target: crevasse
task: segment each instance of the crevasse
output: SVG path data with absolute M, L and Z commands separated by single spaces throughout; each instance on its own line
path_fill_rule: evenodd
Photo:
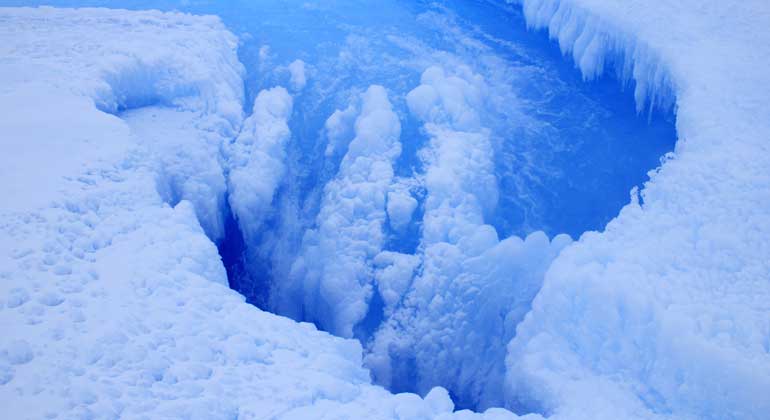
M 203 412 L 215 415 L 337 416 L 377 412 L 383 417 L 432 418 L 457 408 L 507 407 L 518 413 L 538 413 L 555 418 L 761 418 L 767 410 L 768 365 L 767 205 L 768 159 L 763 141 L 768 131 L 763 51 L 762 1 L 730 6 L 661 2 L 656 9 L 635 0 L 620 6 L 597 0 L 523 1 L 523 15 L 532 28 L 546 27 L 581 72 L 573 73 L 537 34 L 520 44 L 512 33 L 519 11 L 499 4 L 377 5 L 377 20 L 355 8 L 348 16 L 333 5 L 296 8 L 239 5 L 228 11 L 204 3 L 185 10 L 221 12 L 226 25 L 241 30 L 240 60 L 246 65 L 245 120 L 238 99 L 220 107 L 212 97 L 242 94 L 232 48 L 221 66 L 234 72 L 208 72 L 193 59 L 177 67 L 172 60 L 104 78 L 117 91 L 113 102 L 98 89 L 97 106 L 127 121 L 131 136 L 116 129 L 114 138 L 139 142 L 142 152 L 103 181 L 96 170 L 98 195 L 67 203 L 67 239 L 97 226 L 93 246 L 107 249 L 97 271 L 121 287 L 130 316 L 139 325 L 125 330 L 146 340 L 105 333 L 96 352 L 95 370 L 119 366 L 141 385 L 157 400 L 166 392 L 186 401 L 184 392 L 227 390 L 232 399 L 193 399 Z M 256 305 L 358 341 L 336 339 L 312 328 L 244 306 L 235 294 L 200 282 L 206 276 L 223 281 L 221 268 L 192 214 L 212 241 L 231 247 L 230 284 Z M 36 335 L 18 335 L 30 345 L 7 345 L 0 364 L 2 378 L 26 378 L 25 363 L 53 360 Z M 19 322 L 46 319 L 38 308 L 59 307 L 63 291 L 45 294 L 18 281 L 9 301 Z M 145 363 L 118 351 L 120 346 L 152 354 L 176 342 L 196 363 L 170 353 Z M 80 275 L 81 261 L 69 267 L 49 253 L 31 268 L 53 261 L 49 275 Z M 673 130 L 663 110 L 676 110 L 678 149 L 657 161 L 673 147 Z M 111 384 L 109 393 L 91 389 L 100 411 L 116 394 Z M 137 310 L 144 298 L 149 315 L 172 313 L 178 323 L 162 322 Z M 144 198 L 129 211 L 118 210 L 130 190 Z M 312 48 L 302 41 L 309 35 L 293 31 L 298 22 L 316 31 Z M 615 93 L 615 79 L 631 86 L 634 99 Z M 89 393 L 58 394 L 62 400 L 93 401 Z M 149 251 L 159 244 L 173 251 L 168 262 Z M 134 268 L 121 262 L 121 250 L 141 257 Z M 393 395 L 370 385 L 370 377 L 391 390 L 419 393 Z M 190 53 L 183 35 L 174 48 Z M 340 25 L 311 26 L 321 18 Z M 107 269 L 111 264 L 128 273 L 125 277 Z M 60 250 L 51 239 L 41 250 Z M 513 416 L 498 409 L 485 415 Z M 246 28 L 243 21 L 269 23 Z M 196 342 L 185 330 L 207 338 Z M 150 177 L 154 187 L 138 189 Z M 708 26 L 714 36 L 698 36 Z

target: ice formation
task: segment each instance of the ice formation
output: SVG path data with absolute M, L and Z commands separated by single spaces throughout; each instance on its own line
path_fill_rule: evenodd
M 378 4 L 348 8 L 364 29 L 345 22 L 318 28 L 318 16 L 334 19 L 336 6 L 303 2 L 290 20 L 279 6 L 240 4 L 232 9 L 172 2 L 159 8 L 222 12 L 223 19 L 177 13 L 96 9 L 0 8 L 0 130 L 2 134 L 0 230 L 0 398 L 12 418 L 77 417 L 500 419 L 666 418 L 763 419 L 770 411 L 770 241 L 770 157 L 765 141 L 770 134 L 770 89 L 767 78 L 770 8 L 761 0 L 710 3 L 585 0 L 520 0 L 511 5 L 452 2 L 415 8 Z M 569 91 L 560 70 L 547 67 L 545 58 L 501 37 L 510 29 L 478 18 L 493 11 L 504 17 L 520 10 L 532 30 L 544 28 L 589 82 L 613 71 L 632 91 L 639 112 L 676 111 L 677 146 L 606 226 L 580 196 L 607 198 L 638 181 L 617 168 L 645 165 L 601 150 L 618 151 L 592 128 L 616 104 L 598 106 L 587 91 Z M 252 6 L 268 25 L 234 35 L 226 29 L 254 19 Z M 314 28 L 315 51 L 302 50 L 297 27 Z M 604 162 L 617 183 L 595 177 L 595 162 Z M 596 133 L 593 147 L 577 134 Z M 236 290 L 275 315 L 249 305 Z M 557 112 L 567 106 L 577 120 Z M 570 142 L 553 134 L 561 126 Z
M 240 132 L 233 144 L 226 144 L 228 161 L 229 202 L 231 211 L 238 222 L 242 233 L 249 242 L 254 239 L 271 210 L 276 189 L 285 173 L 285 163 L 286 157 L 285 148 L 290 136 L 290 132 L 287 121 L 292 111 L 293 100 L 284 87 L 262 90 L 255 99 L 251 116 L 246 119 Z
M 484 223 L 484 217 L 496 204 L 498 192 L 493 170 L 492 153 L 488 130 L 481 126 L 478 113 L 486 89 L 482 77 L 460 68 L 457 75 L 447 75 L 444 69 L 432 66 L 423 73 L 420 85 L 406 96 L 410 110 L 423 121 L 430 140 L 424 151 L 426 196 L 421 241 L 422 271 L 405 294 L 404 302 L 377 334 L 368 362 L 378 382 L 394 386 L 393 381 L 405 382 L 414 372 L 403 371 L 405 365 L 413 363 L 418 376 L 416 388 L 425 393 L 433 384 L 440 383 L 459 393 L 457 397 L 464 403 L 488 406 L 503 402 L 501 396 L 505 345 L 514 335 L 514 328 L 527 311 L 529 303 L 539 289 L 543 273 L 551 261 L 570 240 L 567 236 L 556 237 L 552 245 L 542 232 L 533 234 L 524 241 L 514 236 L 500 242 L 494 227 Z M 486 350 L 474 354 L 474 348 Z
M 652 8 L 642 2 L 613 3 L 599 0 L 523 1 L 527 19 L 535 27 L 546 27 L 565 52 L 570 51 L 586 77 L 595 74 L 608 53 L 620 54 L 636 82 L 638 99 L 651 98 L 650 91 L 665 102 L 675 100 L 658 84 L 669 79 L 671 92 L 676 94 L 678 143 L 676 150 L 629 205 L 600 233 L 587 234 L 555 260 L 532 307 L 509 346 L 507 375 L 513 404 L 559 416 L 592 416 L 596 418 L 764 418 L 770 411 L 766 394 L 770 387 L 768 295 L 770 291 L 767 260 L 770 244 L 767 240 L 768 156 L 764 142 L 770 132 L 770 90 L 759 67 L 769 38 L 767 2 L 713 3 L 703 8 L 700 2 L 661 3 Z M 714 29 L 707 37 L 700 31 L 704 24 Z
M 3 166 L 14 178 L 4 178 L 2 209 L 0 309 L 4 338 L 0 342 L 0 399 L 9 418 L 81 417 L 292 418 L 351 416 L 385 418 L 433 418 L 454 408 L 446 392 L 437 388 L 423 399 L 409 394 L 394 395 L 370 383 L 368 372 L 361 365 L 361 346 L 355 341 L 335 338 L 308 325 L 260 311 L 230 289 L 215 246 L 201 228 L 209 214 L 200 211 L 210 205 L 193 186 L 209 176 L 212 163 L 203 152 L 219 137 L 220 144 L 241 125 L 240 63 L 236 60 L 234 39 L 216 19 L 161 12 L 36 9 L 0 9 L 0 38 L 5 59 L 0 67 L 4 85 L 2 96 Z M 50 104 L 54 100 L 60 108 L 48 113 L 33 112 L 28 104 Z M 285 91 L 274 90 L 271 97 L 286 110 Z M 180 186 L 172 203 L 163 194 Z M 148 81 L 159 84 L 155 90 L 141 84 Z M 122 110 L 120 117 L 102 112 Z M 221 171 L 210 184 L 219 185 Z M 124 28 L 131 28 L 131 37 L 124 37 Z
M 366 315 L 373 290 L 372 260 L 382 249 L 384 238 L 383 226 L 386 220 L 386 197 L 393 179 L 393 162 L 401 153 L 400 133 L 401 129 L 399 119 L 393 111 L 384 88 L 376 85 L 368 88 L 362 97 L 361 111 L 354 124 L 355 136 L 349 145 L 336 177 L 325 186 L 316 228 L 306 232 L 302 242 L 302 253 L 291 268 L 288 296 L 302 295 L 301 310 L 304 318 L 337 335 L 353 338 L 353 329 Z
M 295 91 L 301 91 L 305 86 L 307 82 L 307 78 L 305 72 L 305 63 L 301 60 L 298 59 L 289 64 L 288 69 L 291 75 L 290 79 L 290 83 L 292 87 Z

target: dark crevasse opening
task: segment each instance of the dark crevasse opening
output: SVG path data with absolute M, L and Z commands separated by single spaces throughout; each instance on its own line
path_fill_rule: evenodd
M 249 261 L 246 244 L 241 231 L 228 205 L 225 214 L 225 236 L 218 244 L 218 250 L 227 273 L 229 286 L 243 295 L 247 302 L 263 309 L 267 307 L 270 279 L 268 273 L 261 273 L 254 269 L 254 263 Z
M 672 110 L 654 110 L 651 116 L 637 114 L 631 89 L 611 75 L 588 83 L 545 33 L 528 31 L 519 7 L 490 1 L 279 1 L 156 1 L 52 0 L 44 3 L 67 6 L 99 6 L 170 10 L 217 15 L 241 39 L 238 55 L 245 67 L 246 112 L 263 90 L 283 85 L 294 102 L 286 123 L 291 134 L 281 148 L 284 171 L 271 200 L 261 211 L 259 229 L 246 235 L 241 224 L 254 214 L 236 214 L 223 199 L 224 238 L 217 242 L 232 287 L 254 305 L 362 342 L 374 380 L 395 392 L 426 392 L 434 385 L 446 386 L 458 408 L 482 409 L 506 404 L 502 395 L 505 349 L 541 285 L 543 273 L 567 242 L 559 233 L 577 239 L 584 231 L 602 230 L 629 200 L 629 190 L 642 186 L 663 155 L 673 150 L 676 137 Z M 376 122 L 379 132 L 394 128 L 391 119 L 367 120 L 365 109 L 376 109 L 375 115 L 395 115 L 399 127 L 400 154 L 391 157 L 382 149 L 350 148 L 357 137 L 378 145 L 392 141 L 361 128 Z M 367 178 L 373 167 L 357 172 L 353 159 L 376 160 L 389 179 L 383 186 Z M 302 87 L 293 82 L 292 62 L 302 60 L 306 82 Z M 389 106 L 367 93 L 371 85 L 383 86 Z M 148 93 L 128 105 L 151 104 L 153 96 Z

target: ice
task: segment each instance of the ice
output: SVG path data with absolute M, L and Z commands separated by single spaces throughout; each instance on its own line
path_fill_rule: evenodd
M 237 220 L 246 240 L 253 240 L 271 209 L 275 192 L 285 173 L 286 145 L 291 135 L 287 122 L 292 113 L 293 99 L 283 86 L 260 91 L 254 102 L 252 115 L 244 121 L 243 128 L 234 143 L 227 148 L 228 165 L 229 201 L 233 214 Z
M 291 75 L 290 80 L 291 85 L 294 91 L 301 91 L 305 86 L 307 82 L 305 71 L 305 63 L 301 60 L 298 59 L 289 64 L 288 69 Z
M 202 417 L 283 418 L 609 418 L 765 418 L 770 382 L 769 184 L 770 93 L 767 80 L 770 11 L 764 1 L 727 2 L 665 1 L 523 0 L 512 6 L 490 2 L 395 3 L 233 2 L 120 1 L 120 6 L 220 14 L 221 18 L 172 12 L 93 9 L 0 9 L 0 177 L 0 325 L 0 398 L 12 418 Z M 119 6 L 115 2 L 51 0 L 57 4 Z M 672 128 L 665 121 L 675 111 L 677 146 L 670 154 Z M 618 94 L 615 77 L 635 94 Z M 548 34 L 525 33 L 523 18 L 532 30 L 547 29 Z
M 576 66 L 580 69 L 585 79 L 593 79 L 601 76 L 607 68 L 612 69 L 617 72 L 622 81 L 634 81 L 634 95 L 638 110 L 642 110 L 647 104 L 650 108 L 673 106 L 675 97 L 669 68 L 661 63 L 659 53 L 649 47 L 645 39 L 635 37 L 629 34 L 625 26 L 620 26 L 591 13 L 579 4 L 575 5 L 570 1 L 552 0 L 541 1 L 517 0 L 508 2 L 522 3 L 528 24 L 535 28 L 548 28 L 550 37 L 557 40 L 562 51 L 571 54 Z M 604 2 L 596 2 L 601 8 Z
M 677 149 L 603 233 L 588 233 L 553 262 L 540 293 L 509 347 L 507 374 L 511 403 L 524 411 L 535 410 L 558 417 L 634 418 L 764 418 L 770 410 L 765 395 L 770 388 L 767 343 L 768 319 L 767 242 L 767 155 L 761 141 L 770 133 L 766 75 L 756 70 L 766 63 L 768 8 L 766 2 L 662 2 L 653 8 L 643 2 L 614 3 L 596 0 L 524 1 L 524 10 L 532 26 L 547 27 L 565 52 L 572 51 L 577 65 L 590 77 L 601 69 L 602 61 L 621 53 L 625 70 L 636 82 L 637 102 L 665 103 L 676 98 L 678 137 Z M 591 48 L 582 46 L 591 38 Z
M 390 226 L 396 230 L 401 230 L 408 225 L 418 204 L 417 200 L 407 193 L 392 191 L 387 194 L 387 210 Z
M 243 297 L 226 287 L 227 277 L 216 247 L 201 225 L 207 222 L 193 185 L 205 185 L 206 168 L 215 168 L 205 149 L 242 122 L 220 103 L 228 95 L 238 101 L 238 92 L 206 88 L 227 86 L 240 70 L 229 34 L 216 19 L 178 14 L 87 9 L 73 10 L 43 9 L 0 9 L 0 37 L 6 59 L 0 65 L 4 78 L 2 107 L 8 111 L 0 121 L 6 160 L 25 159 L 35 168 L 7 167 L 23 184 L 2 183 L 3 188 L 24 187 L 29 193 L 13 201 L 3 200 L 0 251 L 0 320 L 4 328 L 0 345 L 0 401 L 4 401 L 4 416 L 16 418 L 196 417 L 293 418 L 299 412 L 332 417 L 339 413 L 375 413 L 375 418 L 398 418 L 396 412 L 421 414 L 425 419 L 452 408 L 446 395 L 434 392 L 427 401 L 415 395 L 395 396 L 371 384 L 367 371 L 362 367 L 360 343 L 319 332 L 312 326 L 269 314 L 245 303 Z M 124 56 L 166 64 L 152 71 L 170 81 L 201 83 L 188 96 L 159 102 L 131 100 L 125 110 L 107 106 L 103 90 L 88 88 L 107 84 L 99 67 L 115 65 L 105 57 Z M 149 86 L 134 92 L 140 81 L 134 77 L 126 86 L 125 97 L 154 96 Z M 13 107 L 8 98 L 20 98 L 58 112 L 30 112 L 28 107 Z M 201 79 L 186 79 L 185 62 L 191 71 L 214 67 Z M 285 91 L 274 90 L 273 94 L 287 112 Z M 360 130 L 365 141 L 373 135 L 364 121 Z M 17 69 L 36 69 L 22 81 Z M 173 201 L 165 194 L 181 185 Z M 371 103 L 383 104 L 375 89 Z M 86 152 L 87 156 L 70 156 L 65 152 Z M 24 143 L 37 152 L 26 156 Z M 123 34 L 131 29 L 130 43 Z
M 302 246 L 302 254 L 293 265 L 290 279 L 292 291 L 289 296 L 297 294 L 303 296 L 300 302 L 285 302 L 284 305 L 298 305 L 305 313 L 304 318 L 337 335 L 352 337 L 354 328 L 366 315 L 373 290 L 371 260 L 381 251 L 384 240 L 383 226 L 386 220 L 386 196 L 393 178 L 393 162 L 401 153 L 400 133 L 401 127 L 398 116 L 393 112 L 384 87 L 374 85 L 368 88 L 361 98 L 361 111 L 354 124 L 355 136 L 349 145 L 336 177 L 326 185 L 316 228 L 305 233 Z
M 430 67 L 422 74 L 421 84 L 406 96 L 410 110 L 425 122 L 425 130 L 431 137 L 428 145 L 421 154 L 426 166 L 425 182 L 426 196 L 420 254 L 422 270 L 407 290 L 386 287 L 381 292 L 388 312 L 396 298 L 404 300 L 378 332 L 367 360 L 377 381 L 398 389 L 414 381 L 417 390 L 424 394 L 433 384 L 440 383 L 448 387 L 462 405 L 487 407 L 503 403 L 502 388 L 506 342 L 514 336 L 516 325 L 527 312 L 529 303 L 539 289 L 543 274 L 552 260 L 570 241 L 565 235 L 555 238 L 553 243 L 541 232 L 532 234 L 524 241 L 514 236 L 501 242 L 494 227 L 484 223 L 484 217 L 495 205 L 498 194 L 492 161 L 492 148 L 488 129 L 482 126 L 477 111 L 483 102 L 487 87 L 480 76 L 462 68 L 452 75 L 439 67 Z M 414 370 L 404 370 L 398 366 L 414 363 Z M 387 275 L 400 275 L 392 265 Z M 474 349 L 484 349 L 483 353 L 474 353 Z
M 335 110 L 333 114 L 325 121 L 325 129 L 328 143 L 325 149 L 325 156 L 330 157 L 347 147 L 347 145 L 354 136 L 353 127 L 358 114 L 356 108 L 351 104 L 344 110 Z
M 384 315 L 390 316 L 393 310 L 402 298 L 410 286 L 414 273 L 421 261 L 419 257 L 415 255 L 398 253 L 389 251 L 383 251 L 376 256 L 373 261 L 375 269 L 375 278 L 377 287 L 384 304 Z

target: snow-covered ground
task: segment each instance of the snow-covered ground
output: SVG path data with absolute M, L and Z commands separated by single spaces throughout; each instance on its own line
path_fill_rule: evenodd
M 238 39 L 215 17 L 102 9 L 0 9 L 0 323 L 0 399 L 9 418 L 425 418 L 517 418 L 510 410 L 456 411 L 445 385 L 457 401 L 483 408 L 500 405 L 531 418 L 577 419 L 658 418 L 762 419 L 770 416 L 770 112 L 770 6 L 759 0 L 711 3 L 586 0 L 524 0 L 508 7 L 522 7 L 529 26 L 547 29 L 588 80 L 610 70 L 633 82 L 638 109 L 676 107 L 677 148 L 606 228 L 577 238 L 534 232 L 525 237 L 507 235 L 531 228 L 526 220 L 513 229 L 500 221 L 514 206 L 496 155 L 507 149 L 496 142 L 511 120 L 542 136 L 538 123 L 524 117 L 517 77 L 537 75 L 536 65 L 512 67 L 450 20 L 451 13 L 421 13 L 419 22 L 462 46 L 463 54 L 429 47 L 412 38 L 389 35 L 378 66 L 364 53 L 374 45 L 349 34 L 333 66 L 309 56 L 262 75 L 272 84 L 250 92 L 253 79 L 238 59 Z M 261 311 L 228 287 L 226 244 L 235 229 L 254 259 L 271 261 L 273 278 L 261 304 L 316 326 Z M 318 74 L 330 69 L 355 75 L 356 84 L 330 104 L 306 99 L 338 87 L 342 76 Z M 298 119 L 310 126 L 319 117 L 322 142 L 297 149 Z M 318 185 L 300 194 L 284 181 L 313 179 Z M 298 199 L 303 193 L 317 210 L 308 218 Z M 260 66 L 271 61 L 270 47 L 258 48 Z M 411 389 L 423 394 L 393 394 L 371 381 L 396 389 Z M 415 242 L 411 251 L 393 245 L 394 239 Z M 325 165 L 302 160 L 313 150 Z M 319 172 L 297 174 L 304 165 Z

